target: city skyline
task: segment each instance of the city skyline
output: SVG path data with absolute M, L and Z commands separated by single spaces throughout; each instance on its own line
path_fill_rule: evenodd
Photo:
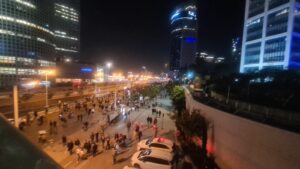
M 108 60 L 116 60 L 116 65 L 124 70 L 133 71 L 140 70 L 141 66 L 146 62 L 149 69 L 159 73 L 166 70 L 163 65 L 169 63 L 171 34 L 171 28 L 169 22 L 172 13 L 175 7 L 183 2 L 179 0 L 151 1 L 145 1 L 142 3 L 136 0 L 131 3 L 121 1 L 117 3 L 111 2 L 107 2 L 103 5 L 97 1 L 81 1 L 82 17 L 82 56 L 83 60 L 91 63 L 98 62 L 102 63 Z M 243 21 L 245 8 L 243 0 L 236 0 L 230 3 L 211 1 L 205 1 L 197 2 L 199 7 L 199 18 L 198 22 L 199 28 L 198 34 L 199 40 L 199 50 L 207 52 L 217 56 L 225 56 L 230 57 L 231 53 L 231 40 L 235 37 L 242 36 Z M 226 12 L 226 16 L 221 14 Z M 110 9 L 114 9 L 112 13 Z M 223 35 L 224 31 L 227 34 Z

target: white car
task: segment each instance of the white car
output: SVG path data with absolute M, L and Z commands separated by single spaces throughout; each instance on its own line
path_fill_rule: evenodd
M 130 167 L 126 166 L 122 169 L 138 169 L 134 167 Z
M 155 150 L 149 149 L 147 150 L 139 151 L 134 154 L 131 159 L 131 165 L 135 167 L 135 168 L 146 169 L 172 169 L 172 160 L 173 156 L 172 153 L 165 151 Z
M 19 125 L 26 124 L 26 121 L 28 121 L 24 118 L 19 118 L 19 119 L 18 123 L 19 121 Z M 13 118 L 9 118 L 8 120 L 13 126 L 15 124 L 15 120 Z
M 158 138 L 151 139 L 147 139 L 140 141 L 137 145 L 137 149 L 138 151 L 142 150 L 151 149 L 160 150 L 169 152 L 173 152 L 173 149 L 174 143 L 170 140 L 164 138 L 160 138 L 160 137 Z

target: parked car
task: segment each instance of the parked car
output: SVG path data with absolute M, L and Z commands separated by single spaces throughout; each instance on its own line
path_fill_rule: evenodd
M 138 169 L 138 168 L 126 166 L 122 169 Z
M 166 151 L 155 150 L 153 149 L 149 149 L 147 150 L 139 151 L 134 154 L 131 159 L 131 163 L 135 168 L 146 169 L 172 169 L 172 162 L 173 154 Z
M 21 125 L 25 125 L 26 123 L 26 119 L 24 118 L 19 118 L 19 122 L 18 120 L 19 124 L 19 127 Z M 13 126 L 15 124 L 15 120 L 13 118 L 9 118 L 8 120 Z
M 158 137 L 159 138 L 149 139 L 141 140 L 137 145 L 137 150 L 140 151 L 140 150 L 153 149 L 165 151 L 169 152 L 173 152 L 174 143 L 170 140 L 164 138 Z

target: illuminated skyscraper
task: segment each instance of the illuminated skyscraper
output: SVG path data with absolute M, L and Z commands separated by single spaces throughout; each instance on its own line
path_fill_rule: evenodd
M 0 3 L 0 86 L 6 86 L 14 84 L 20 81 L 24 81 L 36 78 L 39 76 L 39 68 L 55 66 L 54 58 L 55 54 L 54 34 L 52 31 L 52 18 L 53 10 L 49 6 L 53 5 L 51 1 L 47 1 L 33 0 L 29 1 L 21 0 L 1 0 Z
M 56 67 L 55 61 L 60 52 L 76 53 L 77 57 L 79 54 L 79 12 L 68 6 L 69 10 L 61 8 L 52 0 L 0 0 L 0 87 L 9 86 L 15 84 L 20 84 L 21 82 L 40 78 L 41 69 Z M 68 29 L 58 29 L 63 27 L 58 20 L 58 16 L 67 20 L 72 20 L 68 23 L 64 24 L 65 27 L 69 26 Z M 73 21 L 76 26 L 72 25 Z M 61 15 L 57 14 L 61 11 Z M 62 32 L 56 32 L 60 30 Z
M 55 36 L 56 52 L 57 59 L 58 61 L 63 63 L 67 61 L 67 62 L 77 60 L 79 59 L 80 51 L 80 9 L 79 11 L 80 1 L 78 0 L 54 0 L 54 20 L 53 18 L 54 24 L 54 28 L 53 28 Z
M 170 19 L 172 31 L 171 29 L 171 40 L 170 67 L 170 71 L 177 71 L 190 65 L 194 63 L 197 49 L 197 6 L 193 3 L 187 3 L 178 7 L 172 14 Z
M 242 54 L 240 68 L 240 73 L 247 73 L 256 72 L 264 69 L 275 70 L 282 70 L 300 68 L 300 0 L 246 0 L 245 20 L 243 38 Z

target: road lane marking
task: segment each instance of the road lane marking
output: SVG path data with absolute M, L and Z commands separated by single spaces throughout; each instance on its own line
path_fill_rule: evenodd
M 63 166 L 63 168 L 67 168 L 70 164 L 72 164 L 73 161 L 69 161 L 68 163 Z

